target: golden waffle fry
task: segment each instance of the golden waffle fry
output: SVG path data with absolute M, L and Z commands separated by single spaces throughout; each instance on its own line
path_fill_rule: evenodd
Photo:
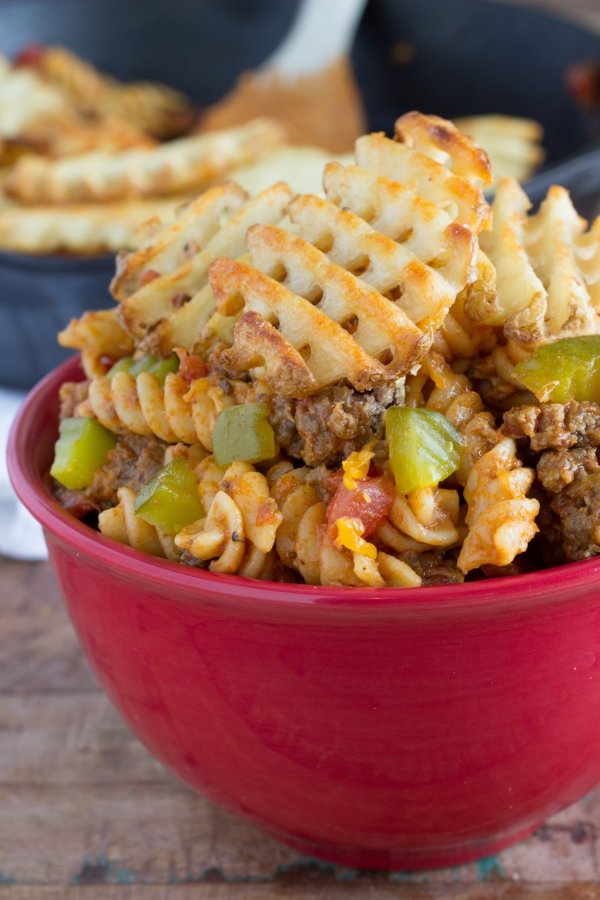
M 543 136 L 543 129 L 540 123 L 531 119 L 497 115 L 481 115 L 454 120 L 454 124 L 463 132 L 473 138 L 488 153 L 495 182 L 506 177 L 513 177 L 519 181 L 523 181 L 529 178 L 543 162 L 546 153 L 541 144 Z
M 98 71 L 95 67 L 71 51 L 59 46 L 49 46 L 41 49 L 34 59 L 35 69 L 49 84 L 59 87 L 74 105 L 84 113 L 100 118 L 115 115 L 131 123 L 134 127 L 163 139 L 171 138 L 182 133 L 191 123 L 192 106 L 189 100 L 181 93 L 163 84 L 144 81 L 123 83 Z
M 478 212 L 474 221 L 479 229 L 487 219 L 487 205 L 475 182 L 489 176 L 486 157 L 450 126 L 444 130 L 440 120 L 414 115 L 399 120 L 398 130 L 404 145 L 377 135 L 356 142 L 360 163 L 361 146 L 375 149 L 366 159 L 369 167 L 326 165 L 324 180 L 326 198 L 302 194 L 291 202 L 288 214 L 300 237 L 278 228 L 250 228 L 247 244 L 256 271 L 253 276 L 247 266 L 214 265 L 210 279 L 221 313 L 241 316 L 234 330 L 233 348 L 221 354 L 225 365 L 237 370 L 248 368 L 268 382 L 271 388 L 289 398 L 299 398 L 346 377 L 357 390 L 366 390 L 409 371 L 423 354 L 460 293 L 480 277 L 477 240 L 469 228 L 456 222 L 445 207 L 458 208 L 455 196 L 470 197 Z M 394 167 L 394 162 L 405 168 L 407 185 Z M 419 152 L 421 147 L 442 161 Z M 422 189 L 433 199 L 423 199 Z M 456 167 L 456 175 L 446 164 Z
M 136 252 L 120 254 L 117 260 L 117 269 L 109 289 L 116 300 L 123 301 L 132 295 L 147 283 L 148 271 L 158 276 L 170 273 L 183 266 L 206 245 L 222 225 L 223 219 L 229 217 L 248 197 L 236 184 L 228 183 L 208 190 L 186 206 L 179 206 L 174 221 L 169 224 L 156 222 L 156 228 L 142 230 L 140 244 Z
M 154 258 L 152 270 L 158 261 L 167 268 L 166 273 L 144 285 L 121 302 L 122 316 L 132 332 L 139 337 L 155 326 L 152 337 L 167 352 L 178 345 L 189 349 L 198 338 L 206 322 L 214 309 L 214 300 L 208 284 L 209 265 L 220 256 L 239 256 L 244 250 L 245 235 L 249 226 L 258 222 L 278 222 L 283 216 L 291 195 L 288 185 L 276 184 L 255 197 L 245 201 L 245 193 L 235 185 L 223 185 L 206 192 L 198 201 L 202 217 L 211 220 L 206 232 L 207 241 L 195 255 L 168 271 L 173 246 L 173 260 L 186 253 L 181 233 L 172 228 L 164 239 L 164 246 L 160 235 L 157 243 L 161 250 Z M 146 260 L 143 250 L 139 260 Z
M 9 60 L 0 54 L 0 132 L 4 138 L 16 138 L 27 132 L 34 124 L 40 121 L 45 123 L 68 121 L 74 117 L 70 104 L 61 91 L 50 85 L 45 84 L 35 72 L 25 68 L 14 68 Z
M 490 171 L 478 154 L 474 153 L 471 168 L 466 164 L 467 150 L 461 145 L 460 161 L 454 169 L 452 155 L 437 153 L 431 156 L 435 148 L 429 141 L 423 146 L 414 144 L 422 129 L 417 129 L 410 143 L 390 140 L 382 134 L 369 134 L 358 139 L 355 148 L 357 165 L 400 184 L 416 192 L 418 196 L 435 204 L 438 208 L 445 209 L 455 221 L 466 226 L 476 232 L 488 226 L 490 221 L 490 210 L 479 184 L 488 184 L 490 180 Z M 402 118 L 397 123 L 398 134 L 407 134 Z M 448 140 L 448 153 L 453 154 L 453 142 Z M 445 162 L 439 161 L 446 155 Z
M 167 223 L 174 215 L 176 206 L 181 202 L 181 198 L 162 198 L 158 199 L 102 204 L 78 204 L 63 208 L 52 206 L 23 207 L 15 204 L 0 205 L 0 249 L 26 253 L 48 254 L 66 252 L 88 255 L 118 251 L 122 248 L 137 246 L 136 232 L 140 224 L 153 215 L 158 215 Z
M 324 183 L 327 200 L 311 195 L 297 196 L 290 206 L 290 217 L 306 240 L 325 251 L 332 261 L 355 274 L 393 302 L 416 324 L 424 328 L 438 327 L 459 293 L 475 274 L 476 239 L 468 229 L 452 222 L 447 214 L 398 184 L 376 176 L 357 166 L 343 167 L 333 162 L 325 168 Z
M 22 154 L 34 152 L 54 157 L 95 150 L 118 151 L 135 147 L 153 147 L 157 143 L 129 120 L 112 115 L 100 120 L 83 115 L 71 102 L 61 89 L 44 81 L 35 69 L 23 67 L 13 67 L 6 58 L 0 56 L 0 134 L 5 144 L 0 160 L 4 164 L 11 164 Z
M 271 353 L 279 343 L 283 349 L 283 358 L 291 363 L 297 389 L 290 384 L 284 396 L 300 396 L 306 391 L 324 387 L 344 376 L 340 368 L 347 358 L 349 363 L 347 377 L 354 386 L 362 389 L 407 371 L 421 354 L 428 340 L 402 310 L 364 282 L 331 261 L 321 252 L 306 241 L 281 228 L 263 225 L 253 227 L 248 231 L 247 245 L 254 265 L 259 271 L 253 285 L 266 294 L 260 298 L 251 290 L 247 295 L 239 284 L 245 310 L 260 315 L 264 322 L 243 315 L 235 329 L 233 348 L 222 355 L 225 364 L 237 369 L 253 367 L 247 356 L 259 354 L 262 341 Z M 230 315 L 238 312 L 235 294 L 230 292 L 235 279 L 227 268 L 216 263 L 209 276 L 220 311 Z M 268 365 L 263 376 L 273 389 L 280 391 L 281 365 L 273 370 Z M 249 286 L 253 279 L 239 269 L 243 284 Z M 274 339 L 270 328 L 275 322 L 280 337 Z M 282 347 L 281 337 L 290 345 Z
M 293 293 L 278 282 L 252 267 L 235 260 L 219 259 L 211 266 L 210 281 L 219 309 L 229 315 L 239 305 L 246 307 L 235 328 L 233 349 L 224 353 L 224 364 L 240 370 L 252 370 L 254 375 L 262 375 L 282 396 L 300 398 L 342 378 L 346 378 L 361 391 L 385 381 L 387 376 L 384 365 L 365 352 L 342 326 L 328 317 L 309 301 Z
M 597 311 L 600 300 L 600 218 L 586 231 L 587 222 L 576 214 L 567 190 L 553 185 L 535 215 L 528 215 L 531 203 L 514 178 L 499 182 L 493 206 L 494 214 L 494 230 L 480 236 L 481 243 L 497 271 L 497 293 L 492 302 L 481 303 L 477 297 L 465 301 L 465 311 L 474 321 L 503 326 L 505 335 L 517 345 L 527 349 L 564 337 L 600 333 L 600 318 Z
M 153 148 L 130 149 L 119 153 L 95 152 L 53 160 L 29 156 L 21 158 L 16 162 L 5 183 L 7 193 L 25 203 L 65 203 L 114 200 L 124 198 L 164 195 L 201 189 L 212 180 L 223 176 L 233 168 L 256 158 L 279 143 L 283 136 L 280 126 L 265 119 L 253 121 L 236 129 L 177 139 Z

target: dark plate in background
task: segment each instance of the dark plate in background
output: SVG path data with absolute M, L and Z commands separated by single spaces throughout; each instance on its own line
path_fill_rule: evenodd
M 584 150 L 595 139 L 594 122 L 580 112 L 565 89 L 564 72 L 573 63 L 600 57 L 600 37 L 573 23 L 519 6 L 485 0 L 369 0 L 351 56 L 367 108 L 370 129 L 391 132 L 396 116 L 411 108 L 451 117 L 489 112 L 532 117 L 543 123 L 549 164 L 555 164 Z M 240 71 L 256 67 L 277 46 L 293 20 L 297 0 L 98 0 L 5 0 L 0 3 L 0 51 L 12 55 L 31 42 L 62 43 L 103 69 L 123 79 L 158 79 L 186 92 L 202 106 L 218 100 L 232 85 Z M 56 345 L 56 332 L 85 310 L 112 304 L 107 288 L 115 267 L 112 257 L 81 259 L 27 257 L 0 253 L 0 385 L 27 389 L 69 353 Z M 399 41 L 415 49 L 412 61 L 402 66 L 392 60 Z

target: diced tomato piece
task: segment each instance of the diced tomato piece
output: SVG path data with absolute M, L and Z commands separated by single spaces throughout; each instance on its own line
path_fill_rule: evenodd
M 196 379 L 201 378 L 206 376 L 208 372 L 208 367 L 204 361 L 199 357 L 190 355 L 184 348 L 175 348 L 175 352 L 179 358 L 179 374 L 186 380 L 190 382 Z
M 395 485 L 390 479 L 383 476 L 373 478 L 367 478 L 360 481 L 355 489 L 349 490 L 341 482 L 327 507 L 327 521 L 330 526 L 335 526 L 336 521 L 340 518 L 359 518 L 364 526 L 363 537 L 370 535 L 387 516 L 395 496 Z
M 45 48 L 43 44 L 34 42 L 27 45 L 14 57 L 14 64 L 17 66 L 37 66 L 45 51 Z

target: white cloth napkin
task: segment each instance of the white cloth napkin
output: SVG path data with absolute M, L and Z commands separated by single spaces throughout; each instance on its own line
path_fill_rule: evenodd
M 25 395 L 17 391 L 0 388 L 0 554 L 17 559 L 35 561 L 47 559 L 47 551 L 41 527 L 17 498 L 9 481 L 6 457 L 8 436 L 13 419 Z

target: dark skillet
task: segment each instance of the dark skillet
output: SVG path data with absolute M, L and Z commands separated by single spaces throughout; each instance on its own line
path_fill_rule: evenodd
M 579 26 L 523 7 L 477 0 L 370 0 L 353 47 L 352 59 L 367 108 L 370 128 L 391 131 L 395 117 L 411 108 L 451 117 L 490 112 L 529 116 L 544 124 L 549 166 L 581 152 L 594 140 L 594 123 L 581 112 L 565 88 L 564 70 L 573 63 L 600 57 L 600 37 Z M 62 43 L 118 77 L 159 79 L 187 92 L 200 106 L 214 102 L 228 90 L 241 70 L 254 68 L 276 47 L 292 21 L 297 2 L 293 0 L 101 0 L 5 0 L 0 3 L 0 51 L 12 55 L 31 42 Z M 56 332 L 85 309 L 107 307 L 111 302 L 107 289 L 114 267 L 112 257 L 82 260 L 26 257 L 16 254 L 0 254 L 0 385 L 28 388 L 69 353 L 56 346 Z M 587 203 L 577 170 L 567 169 L 567 185 Z M 392 61 L 399 55 L 415 54 L 405 65 Z

